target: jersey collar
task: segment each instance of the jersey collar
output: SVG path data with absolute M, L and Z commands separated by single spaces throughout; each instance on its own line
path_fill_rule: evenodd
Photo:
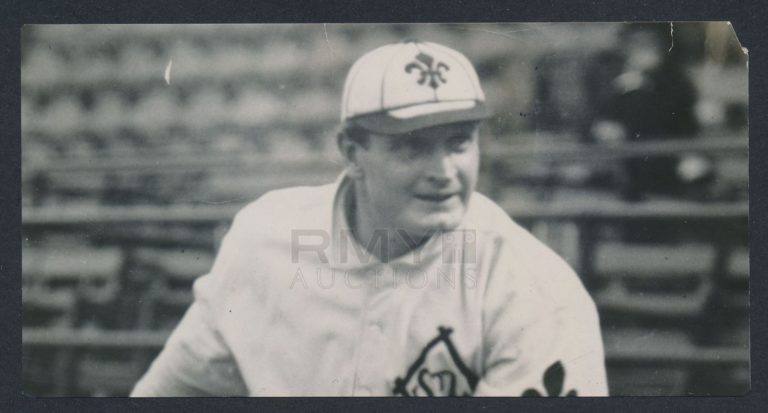
M 332 211 L 331 230 L 331 262 L 333 267 L 341 270 L 352 271 L 365 271 L 384 266 L 397 266 L 412 269 L 417 269 L 427 265 L 439 257 L 440 253 L 440 244 L 441 234 L 437 233 L 421 246 L 387 262 L 383 262 L 374 255 L 369 253 L 354 237 L 347 219 L 347 204 L 345 200 L 348 193 L 352 188 L 352 180 L 345 171 L 337 179 Z

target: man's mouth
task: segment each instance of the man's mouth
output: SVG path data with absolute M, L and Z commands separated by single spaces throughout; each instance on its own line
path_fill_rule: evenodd
M 456 193 L 451 193 L 447 194 L 415 194 L 414 197 L 423 201 L 436 203 L 440 203 L 446 201 L 451 198 L 457 195 Z

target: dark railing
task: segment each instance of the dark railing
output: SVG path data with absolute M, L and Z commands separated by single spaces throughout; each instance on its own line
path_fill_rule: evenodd
M 607 221 L 644 219 L 665 220 L 722 220 L 747 219 L 749 205 L 745 202 L 736 202 L 709 204 L 677 201 L 649 202 L 640 204 L 616 201 L 595 203 L 590 205 L 575 205 L 547 204 L 523 206 L 512 204 L 502 206 L 511 217 L 520 220 L 560 220 L 575 221 L 598 220 Z M 85 227 L 93 225 L 102 225 L 146 223 L 193 224 L 208 224 L 213 225 L 231 220 L 235 213 L 244 205 L 192 206 L 80 207 L 76 208 L 58 207 L 28 208 L 22 212 L 22 227 L 27 228 L 54 227 Z
M 164 344 L 170 334 L 170 331 L 144 331 L 128 330 L 124 331 L 86 330 L 82 331 L 66 329 L 59 330 L 43 328 L 25 328 L 22 333 L 23 343 L 28 346 L 84 349 L 88 348 L 107 349 L 141 349 L 158 351 Z M 749 352 L 745 349 L 736 349 L 731 347 L 711 348 L 682 347 L 676 348 L 646 346 L 642 348 L 628 348 L 616 347 L 607 349 L 606 358 L 610 362 L 641 364 L 649 363 L 653 364 L 690 365 L 740 365 L 749 363 Z
M 573 143 L 570 135 L 545 134 L 546 142 L 561 141 L 557 143 L 533 144 L 504 144 L 489 142 L 483 146 L 483 162 L 488 163 L 515 161 L 546 162 L 614 160 L 633 157 L 671 155 L 694 152 L 711 154 L 719 156 L 730 155 L 747 155 L 748 143 L 746 139 L 720 136 L 706 136 L 696 140 L 658 139 L 641 142 L 633 142 L 615 146 Z M 24 164 L 22 170 L 24 176 L 39 173 L 81 172 L 108 173 L 151 173 L 156 174 L 204 170 L 227 169 L 242 171 L 272 171 L 276 167 L 291 165 L 291 169 L 341 168 L 341 162 L 336 155 L 319 156 L 315 154 L 306 153 L 293 155 L 277 154 L 230 154 L 181 157 L 153 157 L 77 158 Z M 533 136 L 519 136 L 516 141 L 536 141 Z

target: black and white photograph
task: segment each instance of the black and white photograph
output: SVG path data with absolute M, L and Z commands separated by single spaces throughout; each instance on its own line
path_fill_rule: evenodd
M 576 23 L 32 24 L 21 28 L 22 392 L 27 397 L 495 396 L 510 397 L 743 396 L 750 392 L 748 52 L 728 21 Z

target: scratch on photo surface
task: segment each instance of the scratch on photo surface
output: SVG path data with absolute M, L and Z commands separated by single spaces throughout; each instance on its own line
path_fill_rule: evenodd
M 248 198 L 237 198 L 233 199 L 220 201 L 199 201 L 202 203 L 210 205 L 220 205 L 233 203 L 240 202 L 248 200 Z
M 673 49 L 674 45 L 674 23 L 672 22 L 670 22 L 670 36 L 671 44 L 668 50 L 668 54 Z
M 335 57 L 334 49 L 333 48 L 329 40 L 327 29 L 327 24 L 325 23 L 323 23 L 323 28 L 326 42 L 331 52 L 331 55 Z
M 170 85 L 170 76 L 172 65 L 172 59 L 169 59 L 169 62 L 165 69 L 164 74 L 164 79 L 167 85 Z
M 464 27 L 459 29 L 470 31 L 475 31 L 487 33 L 496 35 L 511 39 L 517 39 L 514 37 L 509 34 L 520 32 L 524 32 L 530 29 L 521 29 L 505 31 L 504 32 L 485 29 L 475 28 L 468 28 Z
M 565 363 L 570 363 L 580 359 L 594 353 L 594 351 L 588 351 L 588 352 L 581 354 L 575 357 L 568 360 L 564 360 Z

